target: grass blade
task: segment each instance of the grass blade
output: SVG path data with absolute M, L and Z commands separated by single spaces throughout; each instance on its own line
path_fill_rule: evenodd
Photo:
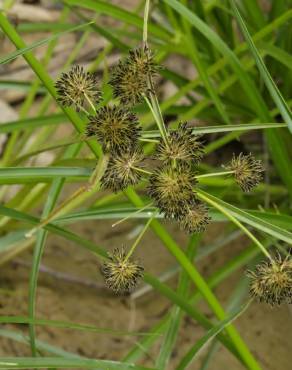
M 45 126 L 56 125 L 64 123 L 66 123 L 66 117 L 64 114 L 60 113 L 61 114 L 53 114 L 48 116 L 44 116 L 33 118 L 28 118 L 20 120 L 4 123 L 0 125 L 0 133 L 6 133 L 13 132 L 18 130 L 22 130 L 34 128 L 37 128 Z
M 48 234 L 48 230 L 42 229 L 37 233 L 36 242 L 33 253 L 33 257 L 32 266 L 30 274 L 29 285 L 29 301 L 28 305 L 29 317 L 33 322 L 35 316 L 36 296 L 39 268 L 45 245 Z M 48 197 L 43 209 L 42 218 L 46 218 L 54 208 L 63 186 L 65 182 L 65 177 L 54 180 L 54 181 L 48 194 Z M 34 323 L 32 322 L 29 326 L 29 331 L 31 348 L 33 357 L 37 355 L 36 341 L 36 337 Z M 77 155 L 81 148 L 81 144 L 77 144 L 67 150 L 64 155 L 64 158 L 73 158 Z
M 124 22 L 135 26 L 140 29 L 144 28 L 143 27 L 143 19 L 135 14 L 132 13 L 122 8 L 104 1 L 96 0 L 84 0 L 81 2 L 78 0 L 65 0 L 64 2 L 69 5 L 72 5 L 95 11 L 95 12 L 105 14 Z M 169 41 L 170 35 L 168 31 L 161 27 L 150 23 L 148 28 L 150 33 L 157 37 L 163 39 L 161 40 Z
M 89 177 L 92 172 L 91 168 L 76 167 L 78 168 L 70 167 L 22 167 L 8 167 L 6 168 L 0 168 L 0 184 L 18 183 L 37 182 L 47 182 L 57 178 L 65 177 L 67 179 L 85 179 Z
M 227 210 L 231 214 L 240 221 L 245 223 L 257 229 L 262 232 L 264 232 L 276 238 L 284 241 L 292 245 L 292 233 L 288 231 L 282 229 L 272 224 L 267 222 L 256 216 L 249 214 L 249 213 L 238 208 L 202 190 L 198 190 L 198 195 L 203 194 L 207 198 L 211 199 L 211 200 Z
M 30 45 L 17 50 L 1 58 L 0 59 L 0 65 L 8 63 L 15 59 L 19 56 L 23 55 L 32 50 L 38 47 L 48 43 L 53 40 L 58 38 L 68 33 L 77 31 L 83 28 L 87 27 L 92 24 L 92 22 L 88 22 L 77 26 L 72 27 L 65 31 L 57 33 L 55 33 L 49 37 L 41 40 L 39 40 L 31 44 Z
M 47 90 L 57 103 L 57 94 L 55 89 L 54 84 L 47 72 L 41 63 L 33 55 L 30 51 L 23 55 L 24 58 L 38 77 L 42 82 Z M 24 42 L 20 36 L 2 12 L 0 12 L 0 26 L 4 32 L 15 46 L 18 49 L 22 49 L 26 47 Z M 74 110 L 70 108 L 66 108 L 61 106 L 61 108 L 66 115 L 72 123 L 77 131 L 80 133 L 84 131 L 84 123 L 79 116 Z M 94 154 L 98 157 L 101 153 L 98 143 L 94 142 L 86 142 Z
M 236 5 L 234 0 L 230 0 L 231 5 L 232 9 L 244 36 L 246 40 L 255 59 L 260 73 L 268 89 L 284 120 L 287 124 L 291 133 L 292 133 L 292 114 L 289 107 L 284 99 L 266 67 L 264 62 L 257 49 L 241 16 Z
M 221 320 L 225 319 L 225 313 L 220 304 L 208 285 L 194 265 L 190 262 L 181 249 L 158 221 L 154 219 L 151 224 L 151 227 L 156 234 L 162 241 L 169 251 L 176 259 L 189 276 L 192 281 L 200 291 L 206 300 L 206 301 L 217 317 Z M 247 367 L 251 370 L 260 370 L 261 368 L 250 352 L 246 345 L 233 326 L 228 326 L 226 329 L 231 340 Z M 139 207 L 143 207 L 144 205 L 142 201 L 135 191 L 130 188 L 125 192 L 132 203 Z
M 204 134 L 219 133 L 239 131 L 241 132 L 252 130 L 270 129 L 275 128 L 287 127 L 287 123 L 243 123 L 245 124 L 227 125 L 216 125 L 212 126 L 212 125 L 205 127 L 195 127 L 190 129 L 192 133 L 197 134 Z M 142 138 L 155 138 L 160 137 L 159 130 L 147 130 L 142 133 Z
M 119 330 L 115 330 L 104 328 L 100 328 L 90 325 L 86 325 L 77 323 L 55 320 L 41 319 L 19 316 L 0 316 L 0 324 L 33 324 L 39 326 L 47 326 L 59 328 L 79 330 L 80 331 L 85 331 L 106 334 L 121 336 L 147 336 L 152 334 L 138 332 L 132 332 Z
M 178 366 L 175 370 L 183 370 L 187 368 L 197 357 L 202 350 L 221 332 L 229 325 L 234 321 L 242 314 L 243 314 L 248 307 L 250 303 L 249 301 L 248 303 L 244 305 L 231 314 L 224 320 L 210 330 L 200 339 L 194 345 L 183 358 Z
M 71 368 L 93 369 L 95 368 L 99 369 L 116 370 L 150 370 L 152 369 L 132 364 L 128 364 L 124 362 L 118 362 L 105 360 L 101 360 L 72 358 L 45 357 L 41 358 L 19 357 L 14 357 L 10 358 L 2 357 L 0 360 L 0 369 L 27 369 L 31 368 L 38 369 L 49 368 L 47 369 L 56 368 L 61 369 L 66 368 L 70 369 Z
M 174 347 L 177 339 L 178 332 L 183 314 L 183 311 L 178 307 L 174 307 L 171 312 L 167 330 L 165 334 L 164 340 L 160 349 L 160 352 L 156 362 L 156 367 L 162 370 L 167 368 Z M 181 273 L 178 286 L 177 293 L 184 298 L 187 298 L 188 294 L 188 290 L 190 281 L 188 276 L 184 270 Z M 195 235 L 190 238 L 188 246 L 186 251 L 186 255 L 191 262 L 194 259 L 201 236 L 199 235 Z

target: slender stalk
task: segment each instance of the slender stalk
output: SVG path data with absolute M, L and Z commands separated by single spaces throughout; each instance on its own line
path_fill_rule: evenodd
M 96 109 L 92 101 L 86 93 L 84 95 L 87 101 L 93 112 L 94 113 L 96 113 Z
M 232 174 L 236 171 L 221 171 L 223 172 L 218 172 L 206 174 L 198 175 L 196 177 L 197 179 L 201 178 L 205 178 L 219 176 L 223 176 L 231 174 Z
M 223 207 L 209 198 L 209 197 L 201 193 L 200 190 L 197 190 L 197 194 L 199 198 L 200 198 L 211 205 L 215 208 L 216 208 L 228 218 L 246 234 L 260 249 L 265 255 L 267 257 L 272 261 L 273 261 L 273 259 L 269 252 L 266 249 L 262 244 L 245 226 L 233 216 Z
M 112 224 L 112 227 L 115 227 L 125 221 L 142 212 L 146 209 L 152 206 L 153 203 L 152 202 L 148 204 L 143 207 L 132 213 L 126 217 Z
M 152 113 L 154 117 L 162 137 L 166 144 L 168 144 L 168 137 L 167 132 L 161 111 L 156 94 L 155 93 L 153 82 L 151 77 L 149 74 L 148 78 L 148 82 L 149 92 L 150 102 L 147 96 L 143 96 Z M 144 13 L 143 30 L 143 42 L 144 50 L 147 49 L 148 35 L 148 22 L 149 16 L 150 0 L 146 0 L 145 3 Z
M 149 16 L 150 0 L 146 0 L 145 3 L 144 15 L 143 26 L 143 42 L 144 46 L 147 46 L 148 30 L 148 20 Z
M 126 257 L 125 256 L 125 261 L 127 261 L 133 253 L 135 249 L 141 240 L 143 236 L 149 227 L 155 216 L 155 214 L 150 218 L 149 218 L 147 222 L 137 238 L 131 247 Z
M 152 175 L 153 173 L 142 168 L 137 167 L 133 166 L 132 165 L 133 170 L 134 168 L 135 170 L 148 175 Z
M 167 131 L 165 127 L 164 122 L 162 118 L 161 111 L 158 114 L 157 109 L 155 109 L 152 103 L 154 98 L 152 93 L 150 93 L 150 97 L 151 101 L 149 100 L 147 96 L 144 96 L 144 100 L 145 100 L 154 118 L 161 135 L 166 144 L 167 142 L 168 144 Z
M 82 105 L 78 104 L 76 104 L 76 101 L 68 94 L 66 94 L 66 97 L 72 101 L 74 107 L 74 105 L 76 105 L 78 109 L 78 111 L 82 111 L 86 116 L 90 116 L 90 114 Z

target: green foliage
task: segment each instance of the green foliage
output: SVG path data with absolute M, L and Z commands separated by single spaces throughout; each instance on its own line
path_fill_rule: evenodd
M 255 359 L 235 328 L 234 321 L 249 307 L 239 305 L 230 313 L 226 313 L 213 290 L 233 273 L 264 253 L 269 257 L 268 248 L 292 244 L 291 200 L 292 192 L 292 151 L 291 84 L 292 80 L 291 45 L 289 32 L 284 32 L 292 17 L 292 13 L 285 1 L 278 1 L 264 14 L 258 0 L 214 2 L 165 0 L 145 3 L 150 5 L 150 12 L 143 15 L 144 0 L 136 11 L 128 11 L 108 1 L 78 0 L 62 0 L 64 9 L 59 22 L 49 24 L 23 23 L 16 29 L 10 22 L 4 12 L 0 12 L 0 27 L 5 37 L 16 47 L 16 51 L 1 57 L 0 64 L 9 63 L 16 58 L 23 57 L 35 75 L 35 80 L 31 82 L 0 80 L 0 89 L 21 90 L 27 94 L 20 110 L 20 119 L 0 124 L 0 134 L 10 134 L 1 159 L 0 182 L 4 190 L 0 192 L 2 199 L 8 184 L 18 184 L 17 192 L 5 203 L 0 205 L 0 224 L 3 231 L 0 238 L 0 265 L 34 244 L 29 293 L 29 311 L 27 317 L 0 317 L 0 323 L 21 323 L 29 326 L 29 337 L 25 338 L 14 330 L 0 329 L 0 336 L 31 345 L 32 358 L 0 358 L 0 368 L 43 368 L 148 369 L 140 364 L 156 342 L 161 337 L 159 355 L 152 368 L 167 370 L 178 336 L 184 314 L 207 330 L 205 335 L 190 347 L 176 369 L 185 369 L 211 341 L 224 345 L 246 369 L 260 370 L 261 366 Z M 83 35 L 58 73 L 65 72 L 76 60 L 79 52 L 89 36 L 105 37 L 107 45 L 101 53 L 91 60 L 90 71 L 95 73 L 102 64 L 101 89 L 104 99 L 96 108 L 101 108 L 113 99 L 107 68 L 109 54 L 116 49 L 122 53 L 140 46 L 143 38 L 154 52 L 155 62 L 163 64 L 175 54 L 199 73 L 193 78 L 179 74 L 171 65 L 159 71 L 163 79 L 174 86 L 175 92 L 160 102 L 153 92 L 151 82 L 145 94 L 145 102 L 133 108 L 143 128 L 139 142 L 147 155 L 152 155 L 159 139 L 167 140 L 167 131 L 164 122 L 170 123 L 167 129 L 176 130 L 180 122 L 195 120 L 200 121 L 188 133 L 204 135 L 207 155 L 218 154 L 219 149 L 241 144 L 245 151 L 251 151 L 247 138 L 255 134 L 260 138 L 252 149 L 257 158 L 263 159 L 267 167 L 265 180 L 252 194 L 244 195 L 236 185 L 230 172 L 222 179 L 222 169 L 203 164 L 198 167 L 198 183 L 203 188 L 197 191 L 197 197 L 209 203 L 212 222 L 231 222 L 232 226 L 222 235 L 222 241 L 206 251 L 201 247 L 201 235 L 190 236 L 188 247 L 184 250 L 162 224 L 164 216 L 154 207 L 145 191 L 145 181 L 114 194 L 100 192 L 98 175 L 93 168 L 97 160 L 106 161 L 100 145 L 95 138 L 85 137 L 87 121 L 86 110 L 78 114 L 71 108 L 61 106 L 47 67 L 55 47 L 64 33 L 80 31 Z M 101 261 L 108 257 L 107 251 L 86 238 L 67 229 L 68 225 L 90 220 L 124 220 L 130 223 L 144 219 L 146 224 L 174 257 L 176 264 L 172 276 L 180 275 L 176 291 L 160 278 L 145 272 L 144 279 L 145 286 L 133 294 L 141 294 L 147 289 L 167 298 L 171 307 L 170 311 L 134 345 L 121 361 L 86 359 L 38 340 L 34 326 L 44 325 L 89 331 L 102 332 L 117 336 L 134 335 L 139 333 L 113 331 L 80 324 L 37 319 L 35 313 L 39 268 L 47 239 L 52 233 L 75 243 L 76 247 L 85 248 Z M 207 278 L 197 269 L 200 260 L 219 250 L 233 237 L 234 227 L 238 228 L 251 239 L 252 244 L 232 259 L 227 258 L 224 265 Z M 59 199 L 65 183 L 82 183 L 79 197 L 74 195 L 63 204 Z M 46 167 L 32 166 L 30 161 L 37 155 L 50 151 L 54 153 L 54 160 Z M 24 44 L 23 34 L 44 31 L 52 32 L 48 37 L 29 45 Z M 210 320 L 194 305 L 203 298 L 218 321 Z M 74 130 L 72 136 L 56 138 L 55 129 L 72 124 Z M 39 61 L 33 53 L 41 45 L 48 45 L 45 60 Z M 118 21 L 104 27 L 96 20 L 101 14 Z M 31 117 L 29 111 L 34 102 L 40 102 L 39 112 Z M 76 25 L 67 21 L 70 13 L 75 13 Z M 41 219 L 34 216 L 36 207 L 43 209 Z M 29 138 L 32 142 L 29 148 L 24 145 Z M 41 350 L 45 357 L 36 357 Z M 46 357 L 48 353 L 58 357 Z

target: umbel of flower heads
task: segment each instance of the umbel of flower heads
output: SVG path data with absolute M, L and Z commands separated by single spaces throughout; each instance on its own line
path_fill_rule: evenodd
M 137 115 L 132 111 L 133 107 L 154 94 L 153 78 L 158 72 L 160 67 L 155 63 L 153 55 L 147 47 L 134 49 L 112 69 L 109 84 L 118 103 L 103 105 L 95 74 L 87 73 L 81 66 L 75 66 L 67 73 L 63 73 L 56 85 L 60 103 L 67 106 L 73 106 L 78 111 L 86 112 L 87 107 L 93 109 L 98 102 L 101 107 L 93 114 L 88 112 L 88 123 L 86 129 L 86 135 L 97 139 L 106 154 L 110 157 L 106 168 L 101 178 L 102 187 L 116 192 L 138 184 L 142 179 L 148 181 L 147 194 L 165 218 L 175 220 L 187 233 L 203 232 L 210 221 L 207 206 L 195 195 L 198 186 L 197 167 L 203 158 L 204 146 L 200 136 L 193 133 L 185 121 L 175 130 L 166 130 L 166 137 L 161 137 L 151 158 L 155 160 L 154 168 L 145 169 L 146 157 L 140 142 L 142 132 Z M 280 303 L 291 297 L 291 262 L 278 259 L 273 262 L 260 264 L 253 273 L 249 273 L 251 280 L 251 295 L 269 303 Z M 127 255 L 123 248 L 118 248 L 111 253 L 101 269 L 107 286 L 117 293 L 123 294 L 133 290 L 143 275 L 143 268 L 138 262 L 131 259 L 132 247 Z M 261 181 L 263 169 L 261 161 L 254 159 L 251 154 L 242 154 L 234 156 L 226 167 L 233 174 L 235 181 L 244 192 L 249 192 Z

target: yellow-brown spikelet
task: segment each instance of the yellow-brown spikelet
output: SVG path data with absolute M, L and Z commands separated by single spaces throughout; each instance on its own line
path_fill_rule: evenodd
M 130 185 L 134 185 L 138 183 L 141 178 L 141 173 L 139 169 L 144 158 L 143 151 L 139 148 L 134 148 L 134 149 L 118 153 L 119 152 L 114 153 L 111 157 L 108 164 L 107 168 L 101 180 L 102 187 L 111 189 L 116 192 L 125 188 Z
M 292 261 L 290 257 L 283 259 L 280 255 L 272 261 L 266 261 L 256 266 L 255 271 L 248 271 L 247 274 L 251 280 L 250 283 L 250 295 L 255 298 L 272 306 L 284 303 L 292 303 Z
M 187 128 L 187 123 L 182 123 L 178 129 L 169 133 L 168 138 L 168 144 L 161 138 L 156 150 L 155 157 L 160 160 L 166 162 L 170 162 L 173 160 L 191 162 L 194 164 L 198 164 L 203 156 L 203 144 L 201 140 L 199 135 L 193 134 L 191 130 Z
M 194 196 L 194 188 L 197 183 L 195 175 L 190 167 L 184 163 L 179 163 L 174 167 L 168 164 L 159 168 L 150 176 L 148 190 L 149 195 L 164 214 L 166 218 L 174 218 L 178 219 L 184 212 L 187 206 L 191 204 Z
M 158 68 L 153 59 L 153 56 L 147 48 L 139 48 L 130 51 L 128 56 L 124 59 L 120 60 L 117 66 L 113 68 L 109 82 L 113 89 L 113 93 L 114 97 L 119 98 L 121 102 L 126 105 L 133 106 L 141 102 L 144 95 L 149 95 L 149 88 L 148 79 L 156 73 Z
M 56 81 L 55 86 L 57 91 L 58 97 L 58 101 L 64 106 L 74 106 L 78 112 L 82 106 L 83 107 L 86 102 L 86 96 L 91 100 L 93 104 L 98 103 L 101 99 L 101 93 L 98 88 L 97 74 L 86 72 L 80 65 L 74 65 L 68 73 L 62 73 L 61 77 Z
M 209 223 L 211 219 L 208 213 L 208 209 L 206 205 L 198 200 L 194 199 L 191 205 L 187 206 L 183 214 L 179 218 L 179 223 L 182 228 L 191 234 L 194 233 L 200 233 L 205 231 L 206 227 Z
M 140 126 L 136 115 L 125 108 L 114 105 L 112 106 L 106 106 L 99 109 L 95 115 L 90 117 L 89 123 L 87 124 L 86 133 L 88 137 L 92 136 L 96 136 L 102 146 L 104 151 L 115 151 L 120 152 L 124 150 L 129 150 L 135 147 L 140 136 L 141 127 Z
M 259 184 L 262 179 L 264 169 L 261 161 L 254 158 L 251 154 L 245 155 L 241 152 L 239 156 L 234 155 L 230 163 L 226 168 L 234 172 L 234 177 L 236 182 L 244 192 L 248 192 L 252 190 L 256 186 Z
M 101 270 L 105 280 L 106 285 L 112 290 L 116 293 L 123 294 L 130 292 L 135 288 L 139 281 L 143 276 L 144 269 L 141 265 L 134 261 L 130 259 L 126 259 L 126 254 L 124 248 L 116 248 L 113 252 L 109 254 L 109 260 L 104 263 Z

